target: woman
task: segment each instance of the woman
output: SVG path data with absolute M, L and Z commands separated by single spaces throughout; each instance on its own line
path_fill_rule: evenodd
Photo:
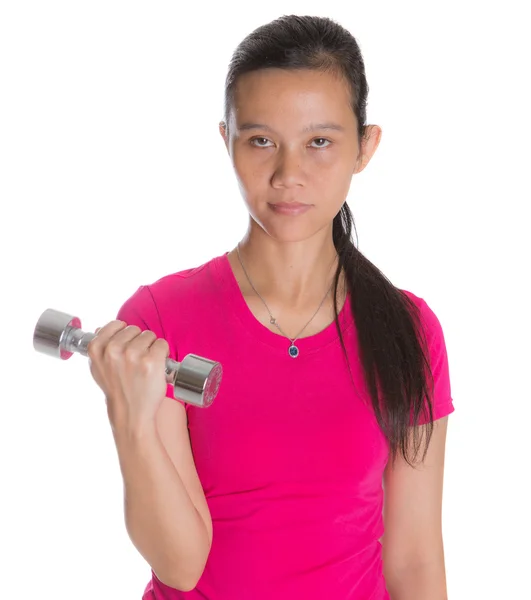
M 351 242 L 352 215 L 345 201 L 353 175 L 363 171 L 379 145 L 381 128 L 365 124 L 368 87 L 360 49 L 351 34 L 331 19 L 286 15 L 254 31 L 236 48 L 226 81 L 225 119 L 219 126 L 249 213 L 249 229 L 233 250 L 197 266 L 139 287 L 89 345 L 91 372 L 105 394 L 124 479 L 126 525 L 132 541 L 153 570 L 142 599 L 259 600 L 263 599 L 442 600 L 446 594 L 441 512 L 447 417 L 453 410 L 444 337 L 440 323 L 425 301 L 411 292 L 396 288 Z M 164 369 L 166 356 L 179 360 L 191 352 L 222 362 L 224 374 L 218 395 L 210 408 L 198 408 L 174 399 L 172 387 L 166 385 Z

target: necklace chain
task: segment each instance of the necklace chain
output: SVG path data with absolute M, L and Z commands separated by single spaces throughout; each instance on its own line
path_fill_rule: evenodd
M 243 264 L 240 254 L 239 243 L 237 245 L 237 252 L 240 263 L 248 281 L 254 291 L 264 304 L 270 315 L 270 323 L 276 326 L 282 334 L 290 340 L 292 345 L 291 345 L 289 350 L 290 356 L 295 357 L 299 354 L 298 348 L 294 346 L 294 342 L 295 342 L 318 313 L 330 291 L 332 289 L 333 281 L 331 285 L 313 316 L 311 318 L 297 335 L 296 337 L 292 339 L 284 333 L 276 321 L 262 296 L 259 293 L 254 286 Z

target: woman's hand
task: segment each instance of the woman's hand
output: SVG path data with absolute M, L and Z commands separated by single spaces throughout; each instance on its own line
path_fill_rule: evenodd
M 143 331 L 137 326 L 129 326 L 124 321 L 115 320 L 95 330 L 96 336 L 88 343 L 87 350 L 92 376 L 105 395 L 109 420 L 114 431 L 126 428 L 133 429 L 148 421 L 154 421 L 159 407 L 166 394 L 167 385 L 165 369 L 166 359 L 169 355 L 169 346 L 166 340 L 156 337 L 155 333 L 149 330 Z

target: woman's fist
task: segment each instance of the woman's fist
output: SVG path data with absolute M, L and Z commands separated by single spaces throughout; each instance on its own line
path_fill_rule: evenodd
M 167 385 L 165 369 L 166 359 L 169 355 L 169 346 L 166 340 L 156 337 L 155 333 L 149 330 L 143 331 L 138 327 L 129 325 L 119 320 L 115 320 L 96 330 L 96 335 L 87 346 L 91 375 L 105 394 L 109 419 L 112 429 L 133 428 L 149 420 L 154 420 L 158 409 L 166 393 Z

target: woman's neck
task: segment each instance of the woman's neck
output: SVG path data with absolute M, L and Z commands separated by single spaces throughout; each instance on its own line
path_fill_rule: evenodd
M 266 302 L 271 301 L 278 305 L 282 305 L 303 311 L 319 303 L 330 288 L 333 282 L 338 263 L 337 253 L 331 241 L 327 244 L 313 244 L 309 242 L 279 244 L 274 240 L 269 240 L 265 243 L 259 243 L 246 237 L 239 244 L 240 257 L 244 270 L 241 265 L 236 247 L 229 254 L 229 260 L 244 295 L 255 295 L 252 285 Z M 345 290 L 344 274 L 341 272 L 338 291 L 338 300 L 341 305 L 344 298 Z M 326 304 L 331 303 L 333 299 L 332 290 Z

